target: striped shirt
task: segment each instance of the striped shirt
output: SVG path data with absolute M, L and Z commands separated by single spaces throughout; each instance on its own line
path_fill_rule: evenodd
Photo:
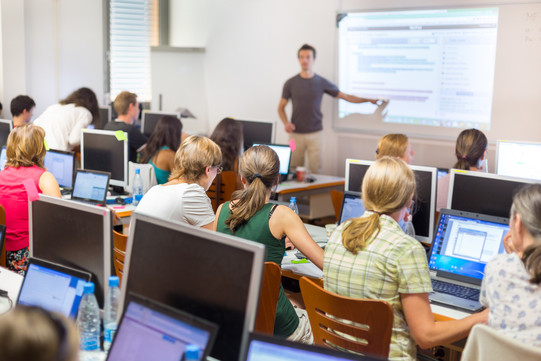
M 428 293 L 432 290 L 425 251 L 418 241 L 406 235 L 392 218 L 386 215 L 380 215 L 380 221 L 381 230 L 375 238 L 369 240 L 367 246 L 355 255 L 347 250 L 342 243 L 342 232 L 351 221 L 346 222 L 338 227 L 331 236 L 325 248 L 323 273 L 324 285 L 325 289 L 340 295 L 357 298 L 377 299 L 387 301 L 392 307 L 394 315 L 389 360 L 416 360 L 415 342 L 411 337 L 406 323 L 399 294 L 418 293 Z M 372 213 L 367 211 L 363 217 Z

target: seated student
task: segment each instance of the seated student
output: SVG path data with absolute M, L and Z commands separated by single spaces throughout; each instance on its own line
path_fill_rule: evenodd
M 221 172 L 221 165 L 222 158 L 220 149 L 213 141 L 208 138 L 200 136 L 189 136 L 181 145 L 175 155 L 174 167 L 167 183 L 154 186 L 144 195 L 135 211 L 163 219 L 180 221 L 194 226 L 212 229 L 215 217 L 210 200 L 205 192 L 207 191 L 217 174 Z
M 4 170 L 0 171 L 0 204 L 5 208 L 6 216 L 6 263 L 8 268 L 23 275 L 25 274 L 28 262 L 29 249 L 28 210 L 28 191 L 28 187 L 39 193 L 57 197 L 61 196 L 58 184 L 54 176 L 44 169 L 44 159 L 46 151 L 44 144 L 45 133 L 42 128 L 31 124 L 15 127 L 8 137 L 6 151 L 7 159 Z M 30 183 L 24 182 L 31 179 Z
M 445 322 L 435 322 L 430 307 L 428 295 L 432 290 L 425 251 L 419 242 L 403 233 L 396 222 L 402 218 L 413 197 L 416 183 L 414 174 L 403 160 L 390 157 L 383 157 L 375 162 L 367 171 L 362 184 L 362 196 L 366 210 L 365 214 L 361 217 L 346 221 L 333 232 L 325 248 L 323 275 L 325 289 L 343 296 L 383 300 L 390 304 L 394 314 L 389 360 L 416 360 L 416 342 L 422 349 L 458 340 L 466 336 L 473 325 L 487 320 L 488 310 L 470 316 L 460 320 Z
M 124 90 L 116 96 L 113 105 L 114 109 L 118 115 L 116 119 L 107 123 L 104 127 L 104 130 L 112 130 L 116 131 L 120 130 L 129 134 L 128 135 L 129 161 L 136 162 L 137 160 L 137 150 L 146 143 L 147 138 L 134 124 L 138 118 L 140 113 L 139 104 L 137 100 L 137 95 Z
M 271 190 L 279 181 L 279 159 L 276 153 L 270 148 L 266 146 L 254 146 L 247 150 L 241 158 L 239 168 L 244 189 L 233 194 L 232 202 L 226 202 L 218 207 L 215 227 L 217 231 L 261 243 L 266 246 L 266 261 L 274 262 L 280 265 L 285 251 L 285 237 L 287 236 L 295 246 L 317 266 L 321 269 L 323 265 L 323 251 L 313 240 L 308 233 L 301 219 L 288 207 L 269 203 Z M 292 340 L 313 343 L 312 333 L 306 311 L 295 309 L 287 298 L 282 287 L 280 287 L 274 330 L 274 335 Z
M 80 145 L 81 130 L 93 122 L 99 119 L 99 107 L 95 93 L 90 89 L 84 87 L 76 90 L 58 103 L 50 106 L 32 123 L 39 126 L 45 130 L 46 134 L 46 139 L 50 148 L 60 150 L 68 151 L 76 148 Z
M 174 166 L 175 153 L 181 143 L 182 137 L 185 133 L 182 132 L 182 123 L 178 118 L 170 116 L 163 116 L 158 122 L 153 132 L 150 136 L 141 154 L 140 163 L 150 163 L 154 168 L 156 177 L 158 184 L 163 184 L 167 182 L 172 170 Z
M 457 138 L 455 149 L 455 153 L 457 160 L 453 167 L 455 169 L 474 171 L 486 171 L 486 154 L 488 141 L 484 133 L 476 129 L 466 129 L 461 132 Z M 437 190 L 437 202 L 436 211 L 440 211 L 441 208 L 446 208 L 448 199 L 450 176 L 449 174 L 438 179 Z
M 33 99 L 28 96 L 24 95 L 19 95 L 12 99 L 10 105 L 10 109 L 12 114 L 13 120 L 13 127 L 21 126 L 30 122 L 33 116 L 33 112 L 36 105 Z
M 79 361 L 79 336 L 74 323 L 62 314 L 49 312 L 41 308 L 30 306 L 18 305 L 14 309 L 0 316 L 0 360 L 21 361 Z
M 399 158 L 406 162 L 407 164 L 411 164 L 414 155 L 414 151 L 412 150 L 411 145 L 407 136 L 403 134 L 388 134 L 380 138 L 376 151 L 376 159 L 379 159 L 384 156 L 390 156 Z
M 224 171 L 232 171 L 238 175 L 237 180 L 237 189 L 241 189 L 242 187 L 238 170 L 239 160 L 243 150 L 243 129 L 241 123 L 231 118 L 223 118 L 215 128 L 210 138 L 221 148 L 223 160 L 223 167 Z
M 495 256 L 486 266 L 480 296 L 480 302 L 490 309 L 488 323 L 490 327 L 497 329 L 512 338 L 537 347 L 541 347 L 541 197 L 541 184 L 533 184 L 524 187 L 514 197 L 510 218 L 510 231 L 504 241 L 509 254 Z

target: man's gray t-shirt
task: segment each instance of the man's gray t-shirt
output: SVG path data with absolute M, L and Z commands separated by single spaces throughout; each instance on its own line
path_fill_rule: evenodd
M 295 127 L 295 133 L 310 133 L 322 130 L 322 122 L 321 103 L 323 94 L 326 93 L 334 97 L 338 96 L 339 90 L 336 85 L 316 74 L 311 78 L 302 78 L 299 74 L 287 80 L 283 87 L 282 98 L 287 100 L 292 99 L 293 110 L 291 120 Z

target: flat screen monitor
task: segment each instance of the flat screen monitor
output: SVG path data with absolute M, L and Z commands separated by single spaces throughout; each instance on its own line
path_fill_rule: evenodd
M 365 174 L 369 167 L 374 161 L 351 159 L 346 159 L 345 178 L 345 191 L 361 192 L 362 182 Z
M 541 180 L 541 142 L 521 142 L 515 141 L 499 140 L 497 144 L 496 174 L 500 175 L 537 180 Z
M 40 194 L 39 199 L 29 203 L 29 220 L 30 254 L 35 257 L 85 271 L 90 273 L 95 284 L 95 292 L 100 308 L 103 308 L 104 295 L 108 288 L 108 279 L 111 274 L 112 264 L 111 254 L 112 222 L 111 211 L 107 208 L 90 205 Z
M 215 344 L 210 355 L 221 360 L 238 360 L 246 346 L 247 334 L 253 329 L 258 301 L 264 259 L 265 249 L 263 245 L 238 238 L 204 230 L 176 222 L 167 221 L 136 213 L 132 215 L 122 282 L 122 305 L 126 308 L 126 292 L 133 292 L 217 324 L 219 329 Z
M 94 124 L 94 129 L 103 129 L 105 125 L 106 124 L 110 121 L 112 120 L 111 117 L 111 107 L 109 106 L 107 107 L 100 107 L 99 110 L 100 117 L 99 121 Z
M 253 121 L 243 120 L 237 120 L 242 124 L 243 132 L 244 150 L 246 150 L 254 144 L 269 144 L 273 143 L 273 139 L 274 123 L 266 122 Z
M 291 153 L 292 155 L 291 149 L 289 145 L 267 144 L 258 144 L 256 143 L 252 145 L 264 145 L 269 147 L 274 150 L 277 154 L 279 158 L 280 165 L 279 174 L 283 176 L 287 176 L 289 172 L 291 157 Z
M 53 174 L 58 183 L 60 187 L 67 188 L 73 188 L 73 181 L 75 161 L 74 153 L 73 152 L 50 149 L 46 153 L 44 160 L 44 165 L 47 170 Z
M 107 172 L 111 173 L 110 185 L 121 187 L 126 187 L 128 183 L 128 137 L 127 133 L 123 132 L 125 138 L 119 137 L 118 131 L 96 130 L 92 130 L 86 129 L 82 131 L 81 142 L 81 168 L 86 169 Z
M 500 217 L 509 217 L 514 194 L 522 187 L 535 181 L 531 180 L 523 179 L 502 176 L 494 174 L 479 172 L 475 172 L 452 169 L 450 175 L 449 191 L 447 208 Z
M 176 118 L 178 118 L 180 123 L 180 113 L 156 112 L 152 112 L 144 109 L 141 124 L 141 132 L 148 137 L 152 134 L 159 120 L 164 116 L 170 116 Z
M 12 125 L 12 120 L 0 119 L 0 147 L 7 145 L 7 140 L 10 133 L 13 128 Z

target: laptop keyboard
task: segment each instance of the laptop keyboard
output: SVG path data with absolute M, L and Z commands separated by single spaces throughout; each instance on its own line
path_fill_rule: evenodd
M 432 280 L 432 286 L 434 291 L 451 295 L 466 299 L 478 301 L 479 299 L 479 290 L 477 289 L 462 286 L 445 282 L 434 280 Z

